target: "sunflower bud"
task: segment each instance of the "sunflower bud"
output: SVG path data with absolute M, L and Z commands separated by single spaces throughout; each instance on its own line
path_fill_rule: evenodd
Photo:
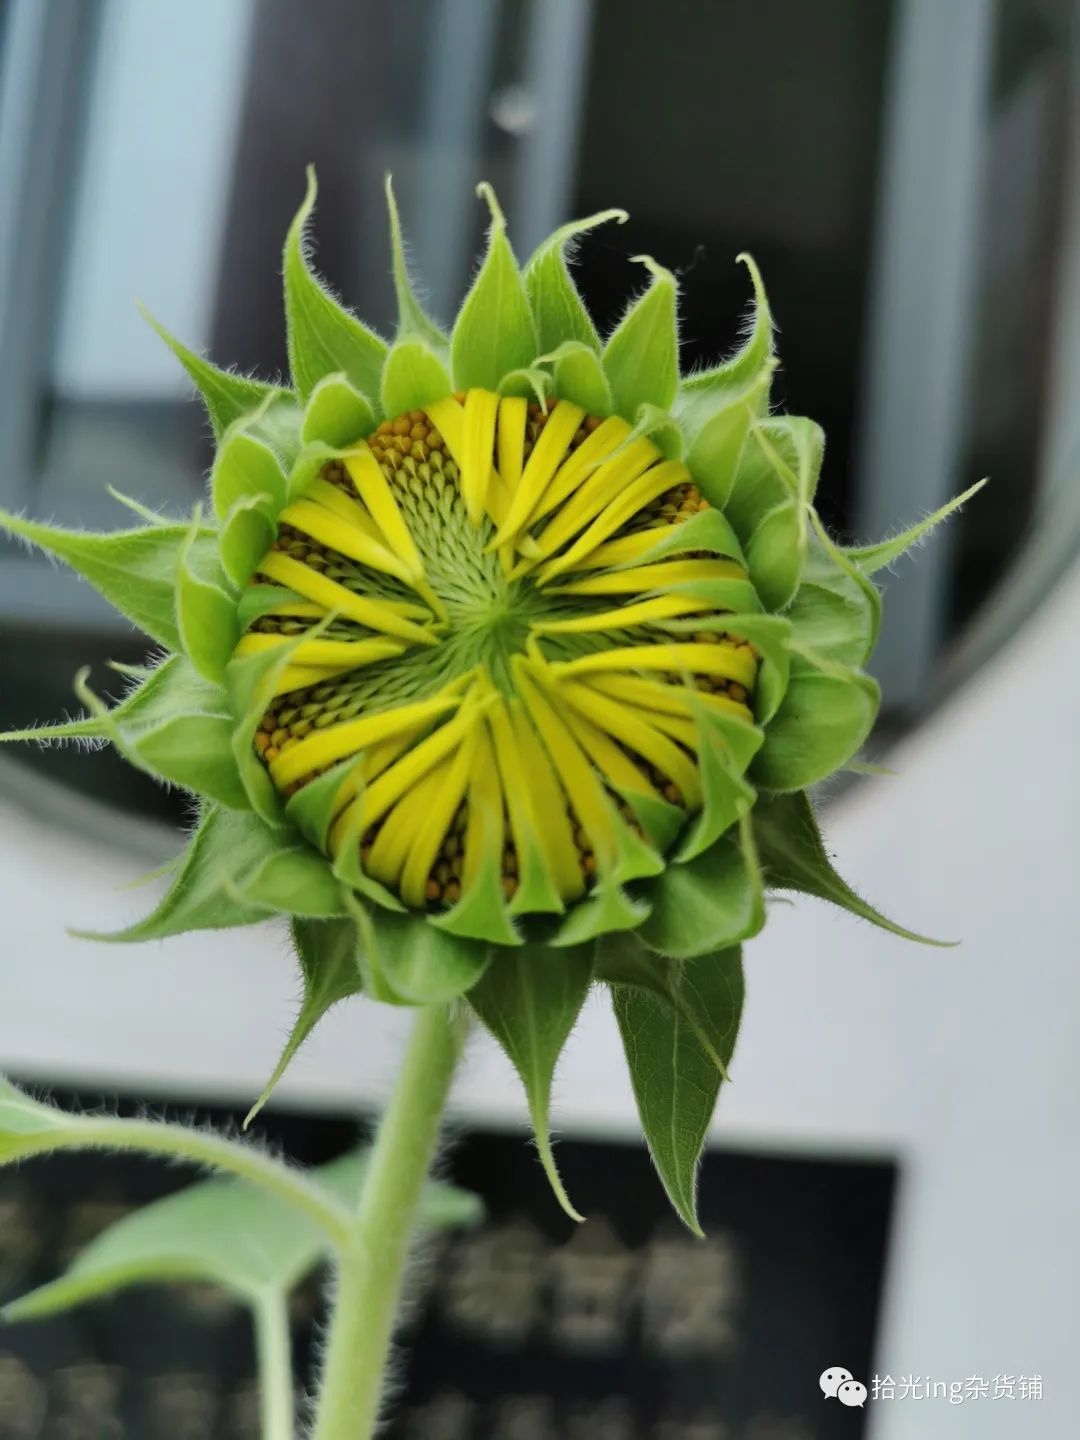
M 895 930 L 831 869 L 805 791 L 852 759 L 877 715 L 878 687 L 863 670 L 876 638 L 881 600 L 870 578 L 946 512 L 883 546 L 847 552 L 832 542 L 812 508 L 825 442 L 812 420 L 772 413 L 773 329 L 760 273 L 745 255 L 756 304 L 743 348 L 712 370 L 679 376 L 676 279 L 646 256 L 647 285 L 603 344 L 570 278 L 566 252 L 580 233 L 623 212 L 608 211 L 556 232 L 519 271 L 493 192 L 488 252 L 448 336 L 425 314 L 409 284 L 393 193 L 388 189 L 400 329 L 390 344 L 341 307 L 310 269 L 303 239 L 315 198 L 314 178 L 286 241 L 284 273 L 292 388 L 273 387 L 217 369 L 161 331 L 203 396 L 218 443 L 207 509 L 186 525 L 151 522 L 110 536 L 72 533 L 6 515 L 6 528 L 66 561 L 169 653 L 110 709 L 79 680 L 85 718 L 6 739 L 107 739 L 144 770 L 199 797 L 201 817 L 166 897 L 148 919 L 109 939 L 131 941 L 290 916 L 306 989 L 304 1006 L 274 1080 L 327 1008 L 357 990 L 398 1005 L 467 1001 L 508 1052 L 526 1086 L 543 1161 L 567 1210 L 547 1139 L 548 1096 L 556 1059 L 593 983 L 610 987 L 648 1141 L 675 1206 L 693 1227 L 695 1163 L 737 1032 L 742 994 L 740 944 L 763 926 L 767 890 L 800 889 Z

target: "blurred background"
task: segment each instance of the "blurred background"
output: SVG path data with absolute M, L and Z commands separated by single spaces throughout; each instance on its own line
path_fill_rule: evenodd
M 181 370 L 135 310 L 136 297 L 195 350 L 270 378 L 285 370 L 279 251 L 311 161 L 320 173 L 317 264 L 352 307 L 386 330 L 393 314 L 381 177 L 390 169 L 432 311 L 451 320 L 483 236 L 477 180 L 496 183 L 520 258 L 563 219 L 620 204 L 631 222 L 585 238 L 577 278 L 601 326 L 613 323 L 641 273 L 626 257 L 646 250 L 681 276 L 685 367 L 732 348 L 749 300 L 739 250 L 758 258 L 779 324 L 779 400 L 828 431 L 820 510 L 839 539 L 872 540 L 913 521 L 987 473 L 991 488 L 886 580 L 886 619 L 875 665 L 885 693 L 876 751 L 899 774 L 828 795 L 830 840 L 858 884 L 908 925 L 965 940 L 960 951 L 921 952 L 806 904 L 779 909 L 749 957 L 749 1004 L 735 1082 L 722 1099 L 702 1189 L 712 1258 L 702 1261 L 665 1227 L 606 1010 L 595 1005 L 572 1043 L 558 1093 L 568 1166 L 601 1218 L 594 1242 L 568 1237 L 521 1137 L 523 1109 L 503 1061 L 479 1042 L 458 1091 L 462 1145 L 450 1168 L 487 1196 L 490 1224 L 433 1265 L 399 1435 L 420 1439 L 825 1440 L 829 1437 L 1061 1437 L 1076 1428 L 1066 1389 L 1080 1332 L 1072 1299 L 1080 1265 L 1071 1201 L 1080 1173 L 1075 1137 L 1076 841 L 1080 494 L 1080 8 L 1072 0 L 188 0 L 0 0 L 0 505 L 76 526 L 124 525 L 108 485 L 168 513 L 187 514 L 203 492 L 210 435 Z M 244 933 L 131 954 L 95 951 L 65 937 L 63 923 L 115 925 L 147 902 L 118 888 L 172 852 L 184 808 L 110 753 L 21 751 L 0 757 L 0 890 L 7 940 L 0 968 L 0 1070 L 91 1097 L 243 1110 L 262 1084 L 294 1008 L 295 985 L 280 936 Z M 145 1324 L 119 1309 L 50 1334 L 0 1335 L 0 1436 L 243 1435 L 246 1349 L 195 1339 L 129 1363 L 123 1337 Z M 0 726 L 19 726 L 72 709 L 71 676 L 85 662 L 108 693 L 107 660 L 140 661 L 141 644 L 77 579 L 0 540 Z M 341 1148 L 343 1115 L 375 1103 L 392 1071 L 400 1019 L 357 1004 L 329 1019 L 282 1088 L 268 1128 L 311 1159 Z M 146 1178 L 103 1162 L 94 1173 L 44 1166 L 0 1179 L 0 1298 L 49 1272 Z M 821 1399 L 816 1376 L 830 1366 L 946 1382 L 1041 1375 L 1044 1398 L 878 1399 L 853 1412 Z M 481 1275 L 533 1318 L 518 1327 L 455 1302 L 462 1276 Z M 563 1294 L 581 1264 L 596 1280 L 584 1297 Z

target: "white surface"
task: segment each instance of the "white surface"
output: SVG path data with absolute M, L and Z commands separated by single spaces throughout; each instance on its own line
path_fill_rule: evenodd
M 56 389 L 71 399 L 164 398 L 188 394 L 188 381 L 170 353 L 134 308 L 133 295 L 141 298 L 160 321 L 175 330 L 184 319 L 184 341 L 199 351 L 208 343 L 223 231 L 229 212 L 226 200 L 241 102 L 254 0 L 106 0 L 88 113 L 88 135 L 77 191 L 53 370 Z
M 867 783 L 829 815 L 829 839 L 848 878 L 903 920 L 932 934 L 965 937 L 961 949 L 917 948 L 811 902 L 776 907 L 765 934 L 748 948 L 749 1001 L 733 1084 L 720 1105 L 715 1133 L 734 1146 L 866 1147 L 903 1154 L 905 1178 L 877 1370 L 954 1381 L 975 1374 L 1042 1373 L 1048 1395 L 1039 1401 L 882 1401 L 869 1405 L 875 1440 L 999 1440 L 1075 1434 L 1070 1387 L 1080 1335 L 1075 1297 L 1080 1263 L 1076 1202 L 1080 1179 L 1075 1117 L 1080 1080 L 1076 816 L 1080 811 L 1075 718 L 1080 711 L 1080 577 L 1077 572 L 1017 642 L 892 758 L 900 777 Z M 0 818 L 0 893 L 8 947 L 0 975 L 0 1064 L 23 1075 L 246 1099 L 259 1090 L 287 1028 L 297 989 L 281 935 L 272 929 L 179 939 L 156 947 L 100 948 L 64 938 L 60 925 L 114 926 L 147 909 L 148 893 L 115 890 L 137 866 L 9 811 Z M 279 1094 L 292 1102 L 349 1105 L 383 1091 L 394 1066 L 405 1016 L 358 1000 L 332 1014 L 302 1053 Z M 608 1009 L 594 1002 L 571 1042 L 557 1081 L 557 1118 L 563 1129 L 634 1126 L 630 1092 Z M 455 1101 L 475 1117 L 525 1119 L 517 1085 L 491 1043 L 476 1040 Z

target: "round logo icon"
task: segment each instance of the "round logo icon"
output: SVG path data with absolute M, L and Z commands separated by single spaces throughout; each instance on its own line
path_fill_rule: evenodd
M 831 1366 L 820 1375 L 819 1384 L 823 1395 L 827 1398 L 837 1398 L 840 1387 L 846 1382 L 853 1382 L 853 1375 L 843 1367 Z

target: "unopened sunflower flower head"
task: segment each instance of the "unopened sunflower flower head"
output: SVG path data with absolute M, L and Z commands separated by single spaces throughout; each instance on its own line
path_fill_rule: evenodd
M 393 192 L 387 187 L 399 321 L 395 338 L 385 341 L 339 304 L 312 271 L 305 239 L 316 193 L 313 176 L 284 248 L 284 283 L 291 385 L 271 385 L 219 370 L 161 331 L 203 397 L 217 443 L 207 506 L 186 523 L 163 520 L 130 501 L 141 523 L 111 534 L 78 533 L 4 515 L 4 526 L 71 565 L 166 653 L 109 709 L 78 679 L 85 718 L 6 737 L 110 741 L 138 768 L 197 797 L 199 819 L 165 897 L 148 919 L 109 939 L 129 942 L 290 917 L 306 999 L 272 1084 L 325 1010 L 355 991 L 398 1005 L 465 1002 L 503 1045 L 526 1085 L 542 1160 L 565 1206 L 548 1139 L 548 1098 L 555 1062 L 592 985 L 607 987 L 615 1007 L 647 1140 L 675 1206 L 695 1225 L 693 1166 L 734 1044 L 742 1000 L 741 943 L 762 929 L 770 890 L 806 891 L 895 930 L 832 870 L 806 792 L 855 757 L 876 718 L 879 688 L 864 670 L 878 631 L 881 598 L 870 576 L 920 537 L 945 511 L 883 545 L 845 550 L 831 540 L 813 508 L 825 437 L 813 420 L 772 412 L 773 328 L 761 275 L 746 255 L 755 311 L 740 349 L 711 369 L 680 375 L 676 278 L 642 255 L 644 288 L 602 341 L 571 279 L 567 254 L 585 230 L 626 216 L 614 209 L 560 229 L 519 270 L 492 190 L 487 252 L 449 334 L 427 317 L 409 283 Z M 657 1056 L 673 1056 L 695 1106 L 678 1117 L 691 1146 L 672 1145 L 671 1087 L 650 1083 Z

